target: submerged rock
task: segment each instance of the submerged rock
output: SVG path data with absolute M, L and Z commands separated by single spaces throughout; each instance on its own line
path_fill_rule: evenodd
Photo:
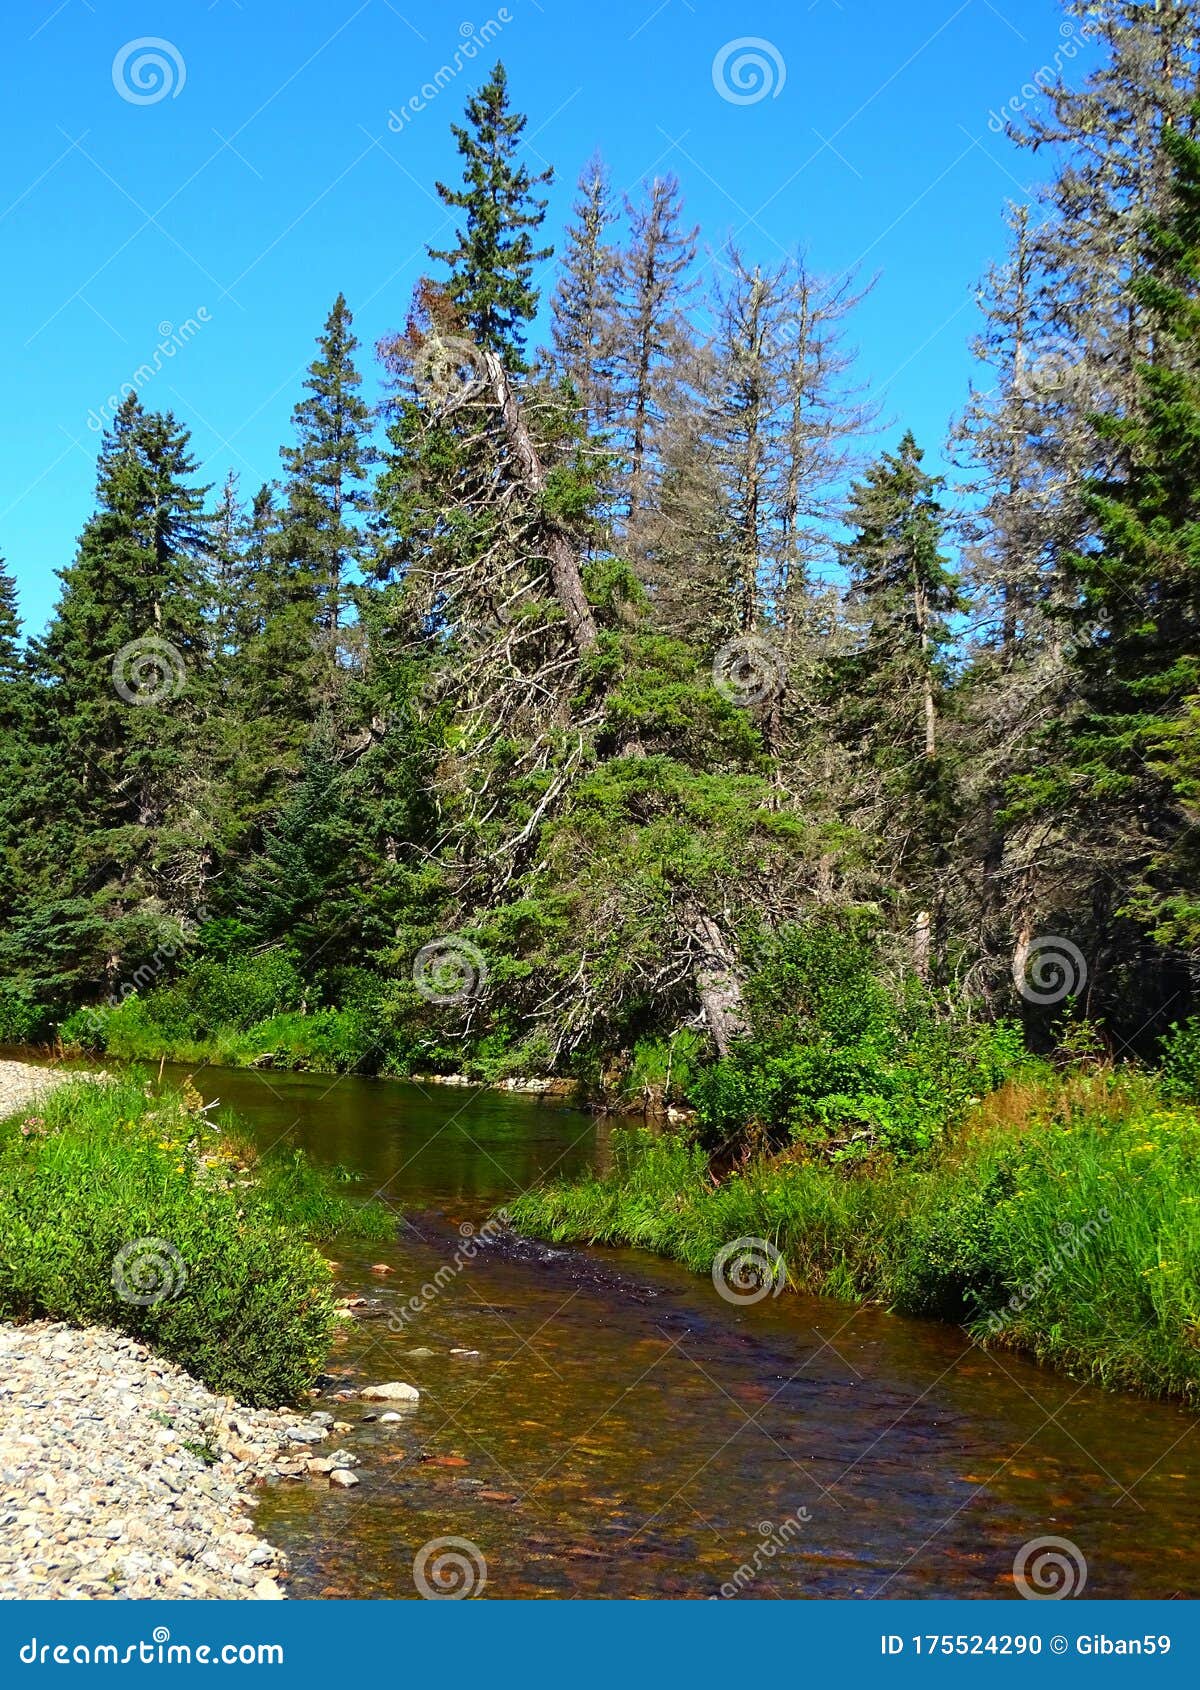
M 406 1383 L 400 1382 L 388 1382 L 364 1388 L 360 1393 L 361 1399 L 369 1401 L 396 1401 L 415 1402 L 419 1400 L 420 1394 L 418 1389 Z

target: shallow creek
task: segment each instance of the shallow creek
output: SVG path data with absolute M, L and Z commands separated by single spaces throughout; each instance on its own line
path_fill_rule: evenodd
M 705 1597 L 735 1590 L 740 1598 L 1014 1596 L 1013 1559 L 1030 1539 L 1066 1537 L 1087 1559 L 1089 1596 L 1193 1597 L 1200 1589 L 1200 1445 L 1193 1418 L 1173 1408 L 1104 1393 L 1013 1358 L 982 1353 L 958 1329 L 792 1294 L 742 1307 L 723 1301 L 709 1282 L 639 1252 L 479 1249 L 464 1265 L 463 1242 L 495 1206 L 544 1175 L 574 1175 L 608 1157 L 615 1126 L 559 1106 L 503 1094 L 355 1079 L 208 1069 L 197 1078 L 205 1096 L 237 1108 L 263 1145 L 283 1140 L 364 1175 L 359 1191 L 381 1194 L 403 1214 L 393 1244 L 334 1246 L 340 1295 L 377 1299 L 383 1314 L 345 1324 L 328 1365 L 333 1390 L 398 1379 L 419 1387 L 422 1399 L 391 1424 L 360 1417 L 395 1405 L 321 1400 L 354 1428 L 336 1441 L 360 1457 L 357 1488 L 281 1482 L 264 1495 L 259 1529 L 292 1557 L 292 1595 L 415 1597 L 413 1558 L 431 1539 L 466 1538 L 487 1562 L 487 1597 Z M 435 1285 L 420 1313 L 395 1316 L 424 1284 Z

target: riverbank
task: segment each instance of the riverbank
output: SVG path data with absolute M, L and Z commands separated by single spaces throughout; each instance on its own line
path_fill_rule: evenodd
M 626 1244 L 652 1250 L 713 1278 L 729 1302 L 755 1302 L 791 1287 L 820 1295 L 880 1303 L 895 1311 L 964 1324 L 980 1345 L 1023 1352 L 1071 1376 L 1200 1406 L 1200 1112 L 1167 1098 L 1148 1074 L 1104 1070 L 1091 1074 L 1010 1082 L 975 1106 L 935 1153 L 905 1161 L 882 1158 L 854 1170 L 793 1151 L 742 1165 L 723 1180 L 711 1176 L 707 1153 L 684 1137 L 633 1135 L 608 1175 L 540 1187 L 506 1205 L 513 1227 L 551 1242 Z
M 368 1238 L 390 1237 L 396 1218 L 383 1206 L 331 1185 L 302 1155 L 285 1147 L 260 1156 L 228 1115 L 216 1121 L 194 1086 L 151 1088 L 139 1075 L 108 1075 L 102 1083 L 72 1075 L 14 1074 L 8 1064 L 5 1118 L 0 1119 L 0 1317 L 24 1321 L 45 1318 L 114 1328 L 149 1344 L 219 1393 L 262 1408 L 301 1401 L 327 1354 L 337 1320 L 329 1268 L 316 1243 L 337 1233 Z
M 284 1555 L 254 1533 L 252 1488 L 273 1475 L 298 1476 L 305 1453 L 328 1435 L 330 1418 L 247 1408 L 210 1390 L 130 1337 L 106 1328 L 74 1329 L 58 1323 L 38 1322 L 23 1326 L 0 1325 L 0 1598 L 279 1598 L 288 1571 Z
M 0 1061 L 0 1121 L 19 1110 L 32 1105 L 66 1083 L 78 1081 L 97 1081 L 103 1077 L 99 1074 L 36 1066 L 21 1061 Z

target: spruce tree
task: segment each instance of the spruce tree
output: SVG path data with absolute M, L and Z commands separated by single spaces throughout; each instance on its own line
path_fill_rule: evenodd
M 450 266 L 446 293 L 462 325 L 476 345 L 496 353 L 511 372 L 523 370 L 524 329 L 537 312 L 539 293 L 534 284 L 534 268 L 552 255 L 552 246 L 536 247 L 535 236 L 543 221 L 547 202 L 536 191 L 553 180 L 553 171 L 533 174 L 517 157 L 527 117 L 509 109 L 507 73 L 499 61 L 487 82 L 466 104 L 467 124 L 451 126 L 463 161 L 463 185 L 456 189 L 438 181 L 436 191 L 444 204 L 465 213 L 454 248 L 429 250 L 431 257 Z
M 1160 943 L 1193 951 L 1200 940 L 1196 787 L 1200 654 L 1200 144 L 1181 128 L 1163 133 L 1163 150 L 1174 174 L 1170 215 L 1148 226 L 1142 264 L 1130 290 L 1152 329 L 1153 357 L 1138 365 L 1136 404 L 1096 419 L 1100 437 L 1113 442 L 1128 472 L 1093 480 L 1086 496 L 1092 538 L 1069 562 L 1077 595 L 1072 670 L 1080 705 L 1058 741 L 1062 760 L 1027 777 L 1025 792 L 1055 802 L 1069 818 L 1075 849 L 1104 884 L 1103 904 L 1113 922 L 1132 916 Z
M 295 408 L 292 419 L 297 443 L 282 449 L 281 456 L 286 473 L 285 498 L 279 538 L 282 560 L 297 574 L 300 593 L 309 588 L 316 599 L 315 621 L 334 647 L 349 591 L 349 576 L 360 555 L 361 538 L 356 519 L 371 507 L 366 473 L 376 457 L 369 441 L 370 410 L 358 391 L 362 380 L 352 357 L 358 345 L 345 297 L 340 292 L 329 314 L 304 385 L 307 395 Z
M 944 954 L 947 918 L 945 870 L 955 797 L 941 733 L 951 639 L 950 617 L 963 606 L 958 582 L 942 552 L 946 518 L 937 496 L 943 482 L 922 469 L 923 454 L 908 430 L 895 453 L 885 453 L 852 490 L 846 522 L 857 531 L 841 552 L 849 577 L 847 609 L 857 649 L 832 667 L 840 698 L 841 731 L 867 768 L 875 770 L 883 791 L 867 783 L 866 803 L 880 864 L 891 861 L 892 895 L 912 921 L 914 962 L 923 974 Z
M 611 426 L 614 412 L 615 361 L 618 331 L 616 318 L 620 280 L 620 253 L 609 237 L 617 215 L 607 168 L 598 154 L 590 160 L 580 176 L 572 223 L 567 228 L 559 281 L 555 292 L 552 330 L 556 371 L 570 383 L 577 396 L 585 432 L 603 432 Z

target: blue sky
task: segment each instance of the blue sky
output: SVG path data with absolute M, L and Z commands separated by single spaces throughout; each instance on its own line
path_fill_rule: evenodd
M 0 547 L 17 576 L 28 626 L 42 626 L 91 505 L 95 454 L 108 397 L 145 364 L 159 366 L 141 391 L 147 406 L 172 409 L 191 428 L 206 480 L 238 470 L 246 494 L 273 476 L 314 339 L 339 288 L 354 310 L 371 398 L 377 393 L 373 343 L 402 322 L 429 243 L 442 245 L 451 230 L 431 184 L 458 176 L 450 127 L 481 74 L 501 55 L 508 66 L 514 103 L 529 114 L 530 163 L 556 166 L 547 230 L 557 240 L 582 162 L 599 146 L 620 189 L 673 169 L 710 247 L 735 234 L 748 255 L 768 261 L 800 245 L 822 274 L 857 264 L 880 279 L 851 326 L 863 377 L 884 403 L 883 444 L 911 424 L 935 465 L 970 378 L 976 280 L 1003 249 L 1002 207 L 1047 166 L 998 136 L 996 114 L 1056 55 L 1074 80 L 1090 60 L 1051 0 L 608 0 L 597 6 L 555 0 L 169 0 L 7 0 L 0 26 L 9 88 L 0 118 L 3 420 Z M 722 81 L 719 60 L 728 43 L 755 37 L 768 83 Z M 430 99 L 421 90 L 481 31 L 493 39 Z

